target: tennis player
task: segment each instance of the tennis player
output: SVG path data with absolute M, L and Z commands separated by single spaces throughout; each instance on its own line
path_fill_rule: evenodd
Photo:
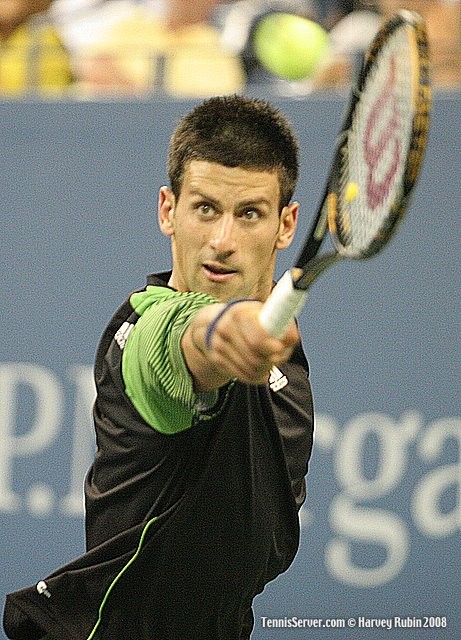
M 253 626 L 252 602 L 267 584 L 290 566 L 299 544 L 298 511 L 305 498 L 305 476 L 312 446 L 313 418 L 308 367 L 294 322 L 280 340 L 268 335 L 258 322 L 260 307 L 271 291 L 277 253 L 290 245 L 295 232 L 299 204 L 292 201 L 298 173 L 298 144 L 283 114 L 265 102 L 234 96 L 208 99 L 182 118 L 172 138 L 169 154 L 169 187 L 160 188 L 158 212 L 161 231 L 172 239 L 172 271 L 149 276 L 146 287 L 132 294 L 114 315 L 100 343 L 95 368 L 97 391 L 94 414 L 98 451 L 85 483 L 87 553 L 36 584 L 8 596 L 3 623 L 8 637 L 20 640 L 196 640 L 248 640 Z

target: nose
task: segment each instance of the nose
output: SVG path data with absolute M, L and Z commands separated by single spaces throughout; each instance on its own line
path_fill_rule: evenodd
M 229 255 L 236 251 L 237 245 L 235 235 L 234 217 L 231 215 L 222 215 L 219 219 L 213 226 L 212 235 L 210 241 L 210 245 L 217 254 L 225 254 Z

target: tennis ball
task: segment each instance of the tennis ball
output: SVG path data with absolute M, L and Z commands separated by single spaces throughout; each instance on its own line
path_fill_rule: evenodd
M 345 197 L 346 202 L 350 203 L 354 201 L 358 196 L 359 192 L 359 187 L 357 183 L 355 182 L 349 182 L 346 186 L 344 194 L 344 199 Z
M 255 30 L 253 40 L 253 45 L 256 56 L 262 66 L 275 75 L 290 80 L 299 80 L 306 79 L 313 74 L 322 60 L 326 57 L 329 47 L 329 37 L 326 31 L 316 22 L 295 15 L 284 13 L 272 13 L 260 21 Z

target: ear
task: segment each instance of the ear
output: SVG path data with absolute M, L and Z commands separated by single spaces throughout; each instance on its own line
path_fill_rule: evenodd
M 168 187 L 164 186 L 159 190 L 158 207 L 158 218 L 161 231 L 167 236 L 172 236 L 174 232 L 174 221 L 175 199 L 173 192 Z
M 280 217 L 279 227 L 276 245 L 276 249 L 280 250 L 289 247 L 292 242 L 296 230 L 299 208 L 299 202 L 294 202 L 283 208 Z

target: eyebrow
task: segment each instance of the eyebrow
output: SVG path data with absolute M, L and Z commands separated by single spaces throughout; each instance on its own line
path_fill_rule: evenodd
M 237 208 L 251 207 L 265 205 L 269 208 L 271 207 L 271 203 L 267 198 L 261 197 L 262 198 L 249 199 L 238 203 Z M 214 198 L 198 190 L 194 190 L 190 192 L 191 196 L 195 197 L 199 197 L 208 202 L 217 208 L 221 207 L 221 203 Z
M 240 208 L 241 207 L 245 207 L 261 205 L 265 205 L 270 208 L 271 206 L 271 202 L 265 198 L 261 198 L 259 199 L 252 199 L 239 203 Z
M 219 207 L 220 205 L 219 201 L 212 197 L 198 190 L 194 190 L 190 191 L 190 196 L 199 198 L 211 204 L 216 207 Z

